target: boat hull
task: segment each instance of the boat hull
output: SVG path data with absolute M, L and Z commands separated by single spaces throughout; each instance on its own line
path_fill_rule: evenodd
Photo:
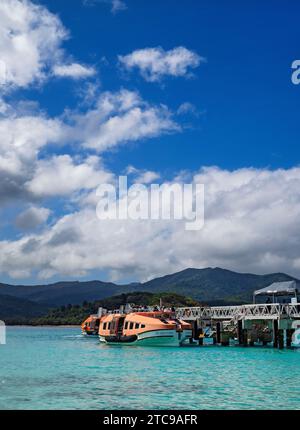
M 134 345 L 153 346 L 179 346 L 183 345 L 188 342 L 192 335 L 192 330 L 186 330 L 179 332 L 172 330 L 154 330 L 141 333 L 137 334 L 133 340 L 132 336 L 130 339 L 126 339 L 126 337 L 119 338 L 111 336 L 99 336 L 101 342 L 105 343 L 109 345 L 126 345 L 130 346 Z
M 83 331 L 81 332 L 83 336 L 98 336 L 98 333 L 96 331 L 90 332 L 85 331 L 81 330 Z

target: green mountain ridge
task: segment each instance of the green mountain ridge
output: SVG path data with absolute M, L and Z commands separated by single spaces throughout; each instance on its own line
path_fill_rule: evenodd
M 189 296 L 202 301 L 248 302 L 252 301 L 253 293 L 256 290 L 267 286 L 275 282 L 295 280 L 299 280 L 283 273 L 276 273 L 263 275 L 259 275 L 248 273 L 239 273 L 216 267 L 217 268 L 195 269 L 191 268 L 169 275 L 154 279 L 148 282 L 143 284 L 143 289 L 155 291 L 172 291 Z
M 43 315 L 48 312 L 48 307 L 45 306 L 38 303 L 27 300 L 5 295 L 0 295 L 0 319 L 7 321 L 8 319 L 17 320 L 20 322 L 29 318 L 39 317 Z
M 113 296 L 136 291 L 143 291 L 152 293 L 171 292 L 190 297 L 196 300 L 210 304 L 234 304 L 251 302 L 254 290 L 267 286 L 276 281 L 285 281 L 297 279 L 283 273 L 277 273 L 262 275 L 257 275 L 249 273 L 239 273 L 219 268 L 209 268 L 201 269 L 189 268 L 176 273 L 153 279 L 143 283 L 134 283 L 123 285 L 95 280 L 91 281 L 67 281 L 46 285 L 37 285 L 29 286 L 0 284 L 0 303 L 2 303 L 2 315 L 5 310 L 4 296 L 10 296 L 22 300 L 29 301 L 32 309 L 36 303 L 42 308 L 54 308 L 70 304 L 77 305 L 81 304 L 85 301 L 91 302 Z

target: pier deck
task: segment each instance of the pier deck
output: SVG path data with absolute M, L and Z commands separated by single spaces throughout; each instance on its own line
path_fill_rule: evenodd
M 187 307 L 177 308 L 176 314 L 179 319 L 191 321 L 200 319 L 201 320 L 209 319 L 216 320 L 249 319 L 271 319 L 288 318 L 295 319 L 300 318 L 300 304 L 251 304 L 247 305 L 233 306 L 197 307 Z
M 216 344 L 229 345 L 231 339 L 237 339 L 239 345 L 253 345 L 257 343 L 265 345 L 272 343 L 274 347 L 278 348 L 289 347 L 297 342 L 296 346 L 300 346 L 300 303 L 293 304 L 293 303 L 286 304 L 274 303 L 272 304 L 266 303 L 264 304 L 252 304 L 236 306 L 192 307 L 185 307 L 177 308 L 176 313 L 177 318 L 191 322 L 193 326 L 194 339 L 199 340 L 199 344 L 202 345 L 205 331 L 209 328 Z

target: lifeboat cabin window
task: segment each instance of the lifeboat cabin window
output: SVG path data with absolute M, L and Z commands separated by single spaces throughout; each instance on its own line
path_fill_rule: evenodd
M 126 321 L 125 324 L 124 329 L 127 330 L 128 328 L 128 321 Z
M 111 326 L 111 323 L 109 321 L 107 329 L 110 330 Z
M 140 324 L 138 323 L 135 324 L 135 329 L 139 329 L 140 328 Z
M 131 322 L 130 323 L 129 329 L 132 330 L 134 326 L 134 324 L 135 323 Z
M 107 322 L 103 323 L 103 330 L 106 330 L 106 327 L 107 323 L 105 323 Z
M 145 328 L 145 324 L 141 324 L 141 328 Z

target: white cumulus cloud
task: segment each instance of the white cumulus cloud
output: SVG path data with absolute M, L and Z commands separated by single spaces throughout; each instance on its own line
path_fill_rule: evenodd
M 5 84 L 9 86 L 24 87 L 36 80 L 40 80 L 44 78 L 48 67 L 61 56 L 60 47 L 62 42 L 67 36 L 67 32 L 58 17 L 48 11 L 45 7 L 35 4 L 28 0 L 1 0 L 0 5 L 0 44 L 1 60 L 5 65 Z
M 75 79 L 80 79 L 89 77 L 94 76 L 96 72 L 94 68 L 92 67 L 83 66 L 83 65 L 76 63 L 71 63 L 73 64 L 63 65 L 58 65 L 54 66 L 53 71 L 54 75 L 61 77 L 69 77 Z
M 17 115 L 13 114 L 6 117 L 0 118 L 0 179 L 1 183 L 0 198 L 1 202 L 15 199 L 26 198 L 26 191 L 24 187 L 25 183 L 32 177 L 37 164 L 40 151 L 49 143 L 58 143 L 63 139 L 64 131 L 64 127 L 60 121 L 56 119 L 50 119 L 45 116 L 38 115 L 34 116 L 30 115 Z
M 65 115 L 55 118 L 50 118 L 41 112 L 35 104 L 27 103 L 19 103 L 15 108 L 6 104 L 4 115 L 0 116 L 0 178 L 1 182 L 0 201 L 27 200 L 37 197 L 41 198 L 54 195 L 67 196 L 81 190 L 89 190 L 112 178 L 111 173 L 104 168 L 99 157 L 89 155 L 90 150 L 101 152 L 125 143 L 153 137 L 172 132 L 180 131 L 180 127 L 172 118 L 171 112 L 164 106 L 150 104 L 142 100 L 138 93 L 124 90 L 114 93 L 106 92 L 101 95 L 94 106 L 85 112 L 76 112 L 68 111 Z M 62 153 L 64 145 L 77 144 L 77 156 Z M 141 181 L 147 182 L 154 176 L 142 171 Z M 52 153 L 47 153 L 47 147 L 52 143 Z M 60 155 L 55 154 L 59 147 Z
M 48 196 L 70 196 L 73 192 L 84 189 L 88 190 L 96 187 L 103 182 L 111 182 L 113 175 L 102 168 L 99 157 L 91 156 L 77 164 L 70 155 L 60 155 L 44 160 L 40 160 L 33 177 L 30 181 L 25 184 L 28 191 L 35 195 L 43 197 Z
M 51 212 L 48 208 L 31 206 L 23 212 L 19 214 L 16 218 L 15 223 L 18 228 L 22 230 L 31 230 L 46 222 Z
M 131 165 L 127 167 L 126 172 L 127 175 L 134 175 L 134 182 L 136 183 L 147 184 L 152 183 L 160 178 L 160 173 L 149 170 L 142 169 L 138 169 Z
M 142 99 L 137 92 L 129 91 L 124 89 L 116 93 L 107 92 L 101 95 L 96 104 L 96 106 L 85 113 L 73 114 L 69 115 L 69 121 L 72 126 L 71 134 L 70 138 L 81 141 L 85 147 L 92 148 L 100 152 L 125 143 L 155 137 L 164 134 L 180 131 L 180 127 L 172 118 L 172 114 L 165 105 L 152 105 Z
M 18 240 L 2 241 L 0 245 L 0 270 L 2 274 L 13 273 L 16 267 L 23 272 L 38 271 L 40 277 L 85 275 L 94 270 L 107 270 L 113 274 L 114 279 L 121 279 L 129 275 L 137 279 L 145 279 L 189 267 L 219 266 L 234 270 L 261 273 L 281 271 L 300 276 L 300 239 L 298 234 L 300 227 L 300 168 L 282 169 L 275 170 L 247 168 L 231 171 L 211 167 L 200 170 L 192 180 L 205 184 L 205 224 L 203 229 L 195 232 L 186 231 L 184 227 L 185 221 L 144 221 L 124 220 L 100 221 L 96 215 L 95 207 L 89 206 L 64 216 L 53 225 L 40 233 L 27 235 Z
M 74 63 L 64 65 L 67 55 L 63 49 L 62 44 L 68 37 L 68 32 L 63 25 L 58 16 L 54 15 L 45 7 L 29 0 L 1 0 L 0 5 L 0 85 L 3 90 L 27 87 L 34 82 L 40 82 L 50 76 L 53 68 L 58 76 L 67 76 L 73 78 L 85 77 L 90 76 L 96 72 L 93 68 Z
M 129 54 L 124 56 L 120 55 L 118 57 L 120 63 L 126 70 L 138 69 L 144 79 L 150 82 L 160 81 L 164 76 L 183 77 L 187 77 L 191 76 L 190 70 L 198 67 L 205 59 L 201 57 L 195 52 L 188 49 L 182 46 L 180 46 L 173 49 L 166 51 L 162 47 L 147 48 L 136 50 Z

